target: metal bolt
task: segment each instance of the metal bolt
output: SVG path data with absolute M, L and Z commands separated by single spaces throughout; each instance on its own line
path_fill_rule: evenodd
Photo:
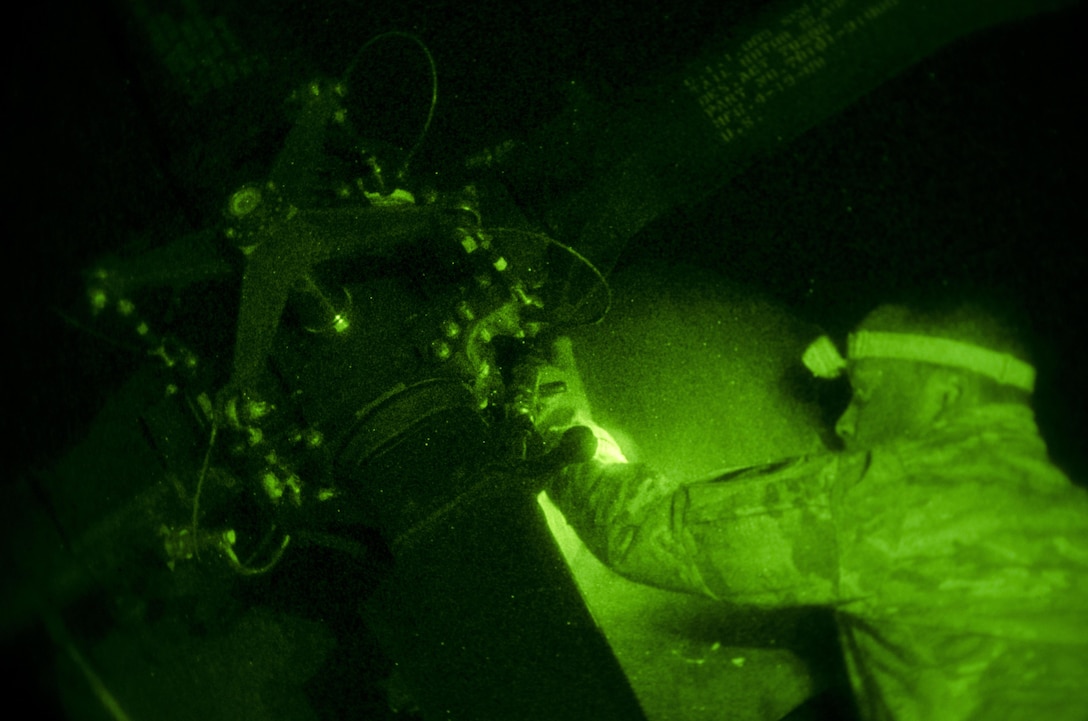
M 250 400 L 246 402 L 245 411 L 249 419 L 254 420 L 260 419 L 269 414 L 274 408 L 271 404 L 265 401 Z
M 107 294 L 104 290 L 95 288 L 97 289 L 90 291 L 90 298 L 93 312 L 98 312 L 104 310 L 108 303 L 109 299 Z
M 431 347 L 432 352 L 437 359 L 442 360 L 447 360 L 452 355 L 452 351 L 449 345 L 444 341 L 436 340 L 432 342 Z
M 236 217 L 241 218 L 249 214 L 260 205 L 262 198 L 260 190 L 254 187 L 245 187 L 235 192 L 232 196 L 229 203 L 229 209 L 232 215 Z

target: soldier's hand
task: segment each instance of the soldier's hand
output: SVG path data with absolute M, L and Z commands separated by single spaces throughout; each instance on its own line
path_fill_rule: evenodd
M 575 361 L 571 339 L 564 336 L 556 340 L 551 349 L 549 363 L 540 369 L 538 380 L 539 406 L 535 423 L 537 429 L 544 439 L 546 448 L 551 449 L 556 447 L 566 431 L 572 427 L 592 424 L 592 414 L 584 385 Z

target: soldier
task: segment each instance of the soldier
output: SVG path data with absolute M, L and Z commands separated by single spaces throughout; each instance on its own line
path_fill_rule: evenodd
M 810 347 L 803 360 L 820 377 L 846 372 L 854 394 L 836 427 L 845 449 L 735 471 L 679 487 L 644 465 L 628 463 L 608 432 L 594 424 L 567 338 L 556 343 L 553 371 L 563 377 L 571 391 L 537 425 L 550 443 L 583 447 L 583 460 L 569 464 L 549 479 L 548 493 L 593 553 L 619 574 L 641 583 L 766 608 L 821 606 L 833 609 L 858 709 L 864 719 L 1037 719 L 1083 721 L 1088 715 L 1088 495 L 1050 462 L 1030 405 L 1035 373 L 1015 335 L 981 305 L 960 304 L 940 309 L 885 305 L 871 312 L 850 337 L 845 359 L 825 336 Z

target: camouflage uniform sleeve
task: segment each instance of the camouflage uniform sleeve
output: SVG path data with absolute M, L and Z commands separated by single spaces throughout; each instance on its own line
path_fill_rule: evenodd
M 645 465 L 588 463 L 571 466 L 559 474 L 549 494 L 588 547 L 608 567 L 633 580 L 658 587 L 766 607 L 834 603 L 838 597 L 838 552 L 832 512 L 833 487 L 847 475 L 861 475 L 865 470 L 864 458 L 828 454 L 746 469 L 709 480 L 677 487 Z

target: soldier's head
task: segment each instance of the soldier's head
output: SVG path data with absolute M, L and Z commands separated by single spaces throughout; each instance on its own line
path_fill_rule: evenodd
M 991 305 L 978 302 L 956 302 L 925 306 L 883 305 L 870 312 L 848 338 L 846 358 L 839 355 L 829 341 L 823 338 L 806 353 L 806 361 L 820 376 L 846 372 L 853 391 L 852 400 L 836 425 L 836 432 L 848 449 L 869 447 L 905 437 L 915 437 L 978 406 L 997 403 L 1029 404 L 1035 375 L 1025 343 L 1019 338 L 1022 330 Z

